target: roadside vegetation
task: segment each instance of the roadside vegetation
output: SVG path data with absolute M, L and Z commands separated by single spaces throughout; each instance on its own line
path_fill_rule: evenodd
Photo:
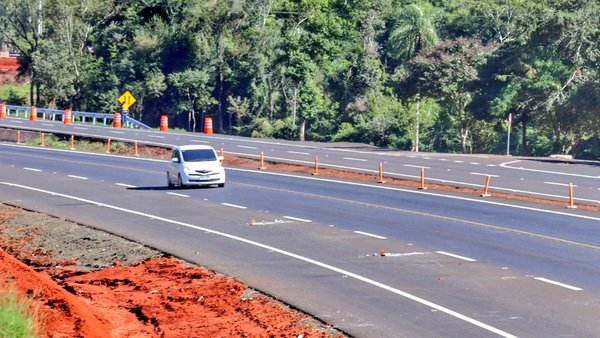
M 216 132 L 299 140 L 362 142 L 395 149 L 446 152 L 485 153 L 532 155 L 568 154 L 587 159 L 600 159 L 600 30 L 599 1 L 524 0 L 437 0 L 423 1 L 401 0 L 225 0 L 221 1 L 179 0 L 120 1 L 116 0 L 49 1 L 5 0 L 5 10 L 0 11 L 0 36 L 21 52 L 22 75 L 30 81 L 30 91 L 16 92 L 10 100 L 22 99 L 43 106 L 110 113 L 119 110 L 117 99 L 124 90 L 130 90 L 138 100 L 129 113 L 146 124 L 157 126 L 161 115 L 168 114 L 170 126 L 200 131 L 205 116 L 212 116 Z
M 36 309 L 30 300 L 21 296 L 10 287 L 5 290 L 0 290 L 0 337 L 23 338 L 28 338 L 37 337 L 36 322 Z

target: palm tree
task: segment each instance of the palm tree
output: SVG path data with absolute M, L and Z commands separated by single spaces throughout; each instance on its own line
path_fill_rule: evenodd
M 403 7 L 397 22 L 390 33 L 389 40 L 390 49 L 392 56 L 402 63 L 408 60 L 425 48 L 437 43 L 438 37 L 433 24 L 433 8 L 429 3 L 425 2 L 420 4 L 411 4 Z

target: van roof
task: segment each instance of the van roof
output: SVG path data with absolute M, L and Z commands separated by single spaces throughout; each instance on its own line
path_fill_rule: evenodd
M 206 145 L 178 145 L 180 146 L 176 146 L 173 148 L 177 148 L 183 151 L 184 150 L 190 150 L 199 149 L 197 150 L 206 149 L 210 149 L 214 150 L 214 148 L 210 146 Z

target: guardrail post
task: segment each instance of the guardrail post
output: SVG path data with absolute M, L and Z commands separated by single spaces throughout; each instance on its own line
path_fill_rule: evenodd
M 384 179 L 383 178 L 383 166 L 382 162 L 379 162 L 379 170 L 377 183 L 381 183 L 381 184 L 385 183 Z
M 567 208 L 572 209 L 576 209 L 577 207 L 574 203 L 574 199 L 573 184 L 571 183 L 570 182 L 568 187 L 569 197 L 569 204 L 567 207 Z
M 492 195 L 489 193 L 489 189 L 491 180 L 491 176 L 489 174 L 486 178 L 485 186 L 483 194 L 479 195 L 482 197 L 489 197 Z

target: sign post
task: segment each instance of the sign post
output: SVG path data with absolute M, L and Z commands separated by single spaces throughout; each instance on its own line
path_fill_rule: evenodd
M 510 156 L 510 139 L 512 120 L 512 113 L 509 113 L 507 122 L 508 124 L 507 143 L 507 150 L 506 155 L 509 156 Z
M 127 121 L 127 116 L 129 109 L 130 106 L 134 104 L 137 100 L 136 99 L 130 91 L 126 90 L 118 99 L 118 100 L 122 107 L 122 112 L 121 116 L 122 120 L 122 125 L 125 126 Z

